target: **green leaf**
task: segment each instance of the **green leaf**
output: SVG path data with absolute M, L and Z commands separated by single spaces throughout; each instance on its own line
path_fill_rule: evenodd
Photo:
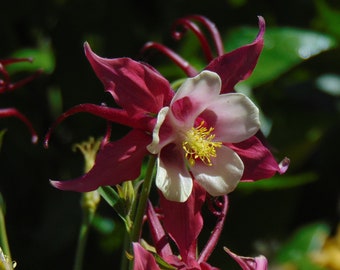
M 19 50 L 13 53 L 11 57 L 16 58 L 32 58 L 34 62 L 22 62 L 13 64 L 6 67 L 10 73 L 14 73 L 20 71 L 27 71 L 31 72 L 35 71 L 39 69 L 43 69 L 45 73 L 53 73 L 55 66 L 55 58 L 51 47 L 50 42 L 46 41 L 41 43 L 40 48 L 27 48 Z
M 316 8 L 319 14 L 319 24 L 330 33 L 333 34 L 339 38 L 340 38 L 340 10 L 337 10 L 328 6 L 324 0 L 316 0 L 315 2 Z
M 118 194 L 112 187 L 108 186 L 101 186 L 103 187 L 99 187 L 98 190 L 99 193 L 104 199 L 111 207 L 115 207 L 116 205 L 121 199 Z
M 115 229 L 115 225 L 116 225 L 113 219 L 110 219 L 106 217 L 101 216 L 98 214 L 96 214 L 93 219 L 92 224 L 93 227 L 100 232 L 104 234 L 111 234 Z
M 128 211 L 126 207 L 126 201 L 119 196 L 119 195 L 112 187 L 108 186 L 102 186 L 98 188 L 98 190 L 99 194 L 103 197 L 106 202 L 115 210 L 120 217 L 125 223 L 127 228 L 130 228 L 131 223 L 130 219 L 128 215 Z
M 332 37 L 316 32 L 300 29 L 284 27 L 282 28 L 267 28 L 264 39 L 265 40 L 265 44 L 257 65 L 253 73 L 250 78 L 241 83 L 249 87 L 253 88 L 277 78 L 295 66 L 304 61 L 323 52 L 334 48 L 337 44 L 336 40 Z M 225 39 L 226 49 L 230 51 L 246 44 L 252 41 L 258 32 L 258 28 L 252 28 L 244 27 L 232 31 Z
M 303 185 L 314 181 L 317 180 L 317 174 L 316 174 L 312 172 L 308 172 L 306 173 L 295 175 L 283 175 L 275 176 L 269 179 L 265 179 L 260 181 L 250 182 L 240 182 L 237 188 L 242 191 L 247 191 L 247 192 L 251 191 L 260 190 L 269 190 L 284 189 L 291 188 Z

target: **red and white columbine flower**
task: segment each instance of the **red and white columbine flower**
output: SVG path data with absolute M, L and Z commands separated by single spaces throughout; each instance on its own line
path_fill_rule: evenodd
M 204 118 L 205 122 L 198 118 L 191 126 L 192 137 L 198 136 L 204 138 L 208 146 L 212 142 L 207 155 L 201 153 L 197 158 L 189 152 L 194 150 L 188 141 L 183 149 L 178 146 L 174 148 L 176 131 L 172 125 L 168 126 L 166 119 L 160 130 L 161 121 L 168 114 L 179 116 L 183 113 L 184 120 L 190 119 L 184 116 L 193 112 L 187 106 L 186 102 L 197 110 L 196 100 L 202 100 L 191 95 L 178 102 L 179 92 L 174 100 L 175 93 L 171 88 L 169 82 L 150 66 L 133 60 L 129 58 L 117 58 L 113 59 L 103 58 L 92 52 L 89 45 L 85 42 L 85 53 L 91 65 L 97 76 L 103 84 L 106 91 L 110 93 L 119 107 L 115 108 L 87 103 L 78 105 L 70 109 L 58 118 L 46 136 L 45 145 L 47 146 L 52 130 L 60 123 L 73 114 L 81 112 L 86 112 L 103 118 L 110 122 L 127 126 L 133 128 L 126 136 L 117 141 L 106 143 L 98 153 L 94 166 L 87 174 L 69 181 L 51 181 L 52 185 L 63 190 L 72 190 L 82 192 L 94 190 L 100 186 L 113 185 L 139 177 L 143 157 L 150 152 L 159 154 L 159 176 L 156 182 L 162 191 L 173 191 L 177 182 L 172 181 L 171 189 L 163 184 L 169 183 L 169 175 L 164 173 L 175 172 L 171 170 L 164 171 L 164 164 L 169 168 L 180 168 L 180 179 L 189 179 L 174 198 L 184 200 L 188 195 L 192 185 L 192 179 L 188 177 L 193 172 L 200 183 L 212 194 L 220 194 L 209 180 L 207 188 L 205 182 L 197 172 L 197 168 L 205 168 L 205 174 L 210 176 L 210 180 L 215 179 L 217 184 L 220 178 L 226 179 L 226 175 L 213 177 L 212 173 L 217 173 L 216 168 L 239 168 L 238 173 L 230 171 L 228 175 L 241 174 L 241 181 L 254 181 L 271 177 L 276 173 L 284 173 L 290 164 L 287 158 L 278 164 L 263 139 L 260 132 L 249 136 L 244 140 L 223 140 L 217 136 L 222 126 L 219 122 L 214 122 L 213 115 L 208 115 L 208 111 L 211 107 L 211 97 L 205 101 L 206 106 L 201 110 L 206 112 L 199 116 Z M 249 77 L 254 69 L 263 47 L 263 37 L 265 29 L 265 23 L 263 18 L 259 16 L 259 33 L 253 42 L 228 53 L 224 53 L 221 39 L 217 30 L 213 24 L 205 18 L 200 16 L 191 16 L 179 20 L 179 24 L 183 23 L 193 29 L 197 29 L 190 20 L 197 20 L 207 27 L 216 45 L 218 57 L 213 58 L 205 41 L 203 47 L 209 63 L 205 69 L 203 77 L 208 77 L 206 72 L 216 72 L 221 79 L 221 94 L 231 94 L 241 98 L 241 95 L 234 93 L 234 87 L 236 83 Z M 198 72 L 177 54 L 160 44 L 154 43 L 149 43 L 143 50 L 155 48 L 165 53 L 191 77 L 197 76 Z M 231 163 L 222 164 L 221 154 L 231 149 L 236 152 L 246 166 L 238 167 L 232 167 Z M 178 155 L 173 152 L 178 149 L 187 150 L 187 159 L 171 160 Z M 157 147 L 155 139 L 147 149 L 152 140 L 150 135 L 159 128 L 160 143 Z M 228 180 L 228 190 L 225 185 L 224 191 L 233 189 L 232 184 L 236 181 Z M 164 133 L 166 127 L 172 129 L 171 134 Z M 202 40 L 206 40 L 200 31 L 196 32 Z M 165 112 L 164 106 L 170 106 L 170 113 Z M 158 126 L 155 130 L 156 115 L 158 115 Z M 191 171 L 187 170 L 186 164 L 190 165 Z M 174 118 L 177 124 L 182 122 Z M 181 105 L 186 110 L 180 110 Z M 217 113 L 216 119 L 221 119 Z M 194 166 L 189 164 L 194 160 Z M 185 128 L 189 122 L 185 121 Z M 156 132 L 153 137 L 158 137 Z
M 209 71 L 204 71 L 198 75 L 185 81 L 176 93 L 169 106 L 161 109 L 158 115 L 156 124 L 153 133 L 153 142 L 146 148 L 153 154 L 158 154 L 156 182 L 157 186 L 168 200 L 183 202 L 187 200 L 191 193 L 194 179 L 212 196 L 224 195 L 234 190 L 243 175 L 244 165 L 240 157 L 230 148 L 225 144 L 230 143 L 239 143 L 251 137 L 258 131 L 260 126 L 258 109 L 251 100 L 244 95 L 237 93 L 221 94 L 221 79 L 216 73 Z
M 176 20 L 173 26 L 172 33 L 173 37 L 178 40 L 189 30 L 193 32 L 197 37 L 200 42 L 205 57 L 208 63 L 204 70 L 215 72 L 220 76 L 222 83 L 221 90 L 221 94 L 231 93 L 235 92 L 234 88 L 237 83 L 248 78 L 252 73 L 255 67 L 264 45 L 265 21 L 263 17 L 259 16 L 259 31 L 254 41 L 230 52 L 224 52 L 224 48 L 220 34 L 214 23 L 202 16 L 198 15 L 191 15 Z M 269 145 L 260 130 L 259 132 L 242 142 L 228 144 L 240 157 L 245 165 L 243 175 L 240 181 L 246 181 L 250 182 L 271 177 L 277 173 L 284 174 L 289 166 L 289 159 L 285 158 L 278 164 L 267 146 Z M 142 49 L 143 53 L 151 49 L 155 49 L 161 52 L 167 56 L 178 66 L 183 70 L 188 77 L 195 77 L 198 73 L 192 65 L 171 49 L 161 44 L 154 42 L 148 42 Z M 208 40 L 212 40 L 217 55 L 215 56 Z M 204 33 L 211 35 L 207 38 Z M 199 24 L 203 27 L 205 31 L 200 28 Z M 181 27 L 182 31 L 177 30 Z

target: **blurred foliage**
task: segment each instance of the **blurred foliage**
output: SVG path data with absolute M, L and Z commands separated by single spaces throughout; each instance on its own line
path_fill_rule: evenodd
M 257 190 L 269 190 L 267 191 L 278 189 L 283 189 L 297 187 L 297 186 L 307 184 L 313 181 L 317 181 L 317 174 L 312 172 L 306 172 L 306 173 L 294 175 L 278 175 L 264 181 L 258 181 L 250 183 L 248 182 L 241 182 L 238 187 L 239 191 L 249 192 L 253 192 Z
M 3 2 L 0 12 L 2 20 L 2 41 L 0 45 L 0 57 L 33 57 L 34 62 L 12 65 L 9 70 L 15 81 L 16 73 L 29 73 L 41 67 L 46 73 L 20 90 L 0 96 L 0 107 L 16 107 L 30 119 L 40 136 L 40 143 L 32 146 L 28 133 L 23 125 L 12 119 L 1 119 L 0 124 L 0 161 L 1 174 L 0 189 L 6 202 L 6 220 L 12 256 L 18 263 L 18 269 L 69 269 L 73 263 L 74 251 L 81 217 L 78 194 L 56 190 L 49 185 L 48 179 L 69 179 L 82 173 L 83 161 L 80 155 L 71 151 L 72 144 L 82 141 L 90 135 L 98 137 L 105 133 L 106 122 L 95 117 L 81 114 L 69 118 L 53 133 L 50 149 L 44 149 L 41 142 L 46 131 L 58 115 L 74 105 L 87 102 L 114 105 L 91 69 L 83 53 L 82 43 L 87 39 L 95 51 L 103 57 L 138 56 L 139 50 L 146 41 L 153 40 L 164 43 L 179 53 L 199 70 L 206 65 L 197 40 L 190 33 L 182 41 L 174 42 L 170 37 L 170 28 L 175 19 L 188 14 L 202 14 L 214 21 L 222 34 L 226 52 L 253 41 L 258 31 L 256 16 L 261 14 L 266 20 L 265 47 L 254 73 L 249 79 L 237 85 L 237 90 L 251 95 L 261 109 L 269 142 L 278 159 L 288 156 L 291 160 L 291 166 L 287 174 L 254 183 L 243 183 L 230 197 L 230 207 L 225 229 L 210 263 L 226 269 L 227 260 L 222 247 L 227 246 L 238 254 L 248 256 L 262 252 L 276 268 L 289 265 L 293 269 L 320 269 L 309 260 L 309 252 L 320 247 L 323 235 L 328 234 L 339 222 L 339 208 L 340 186 L 338 174 L 340 141 L 340 60 L 340 6 L 338 1 L 326 0 L 249 1 L 245 0 L 217 0 L 213 3 L 197 0 L 180 1 L 134 0 L 122 1 L 60 0 L 15 0 Z M 121 254 L 123 225 L 108 205 L 101 203 L 94 221 L 94 229 L 90 234 L 85 269 L 113 268 L 119 264 Z M 161 55 L 151 54 L 140 58 L 154 65 L 171 81 L 183 79 L 184 74 Z M 114 125 L 112 139 L 120 138 L 127 130 Z
M 324 270 L 326 269 L 313 263 L 312 259 L 313 253 L 319 252 L 321 250 L 326 238 L 329 235 L 330 229 L 328 225 L 323 223 L 316 223 L 314 224 L 310 224 L 306 226 L 301 228 L 292 235 L 286 243 L 282 246 L 278 252 L 276 259 L 276 263 L 283 265 L 290 269 L 313 270 Z
M 46 73 L 52 73 L 55 67 L 55 61 L 54 57 L 53 52 L 50 46 L 50 43 L 46 41 L 42 41 L 40 46 L 35 49 L 21 49 L 13 53 L 10 57 L 17 58 L 30 58 L 34 61 L 32 63 L 22 62 L 15 65 L 8 66 L 7 70 L 10 72 L 35 71 L 41 69 Z
M 3 143 L 3 138 L 6 132 L 5 128 L 4 130 L 1 130 L 0 133 L 0 149 L 1 151 L 2 141 Z
M 276 79 L 297 65 L 321 53 L 334 48 L 337 44 L 336 39 L 331 36 L 307 30 L 301 29 L 283 27 L 277 28 L 278 27 L 272 28 L 268 25 L 265 35 L 265 45 L 255 70 L 251 77 L 243 82 L 242 85 L 253 88 L 269 82 Z M 241 44 L 245 44 L 255 37 L 258 29 L 242 28 L 233 31 L 226 39 L 225 45 L 226 43 L 229 48 L 236 48 L 241 46 Z

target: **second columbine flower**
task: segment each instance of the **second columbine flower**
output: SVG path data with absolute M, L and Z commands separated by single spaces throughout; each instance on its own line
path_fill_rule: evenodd
M 252 136 L 258 131 L 260 126 L 258 109 L 251 100 L 242 94 L 235 93 L 225 94 L 220 94 L 221 88 L 221 79 L 216 73 L 209 71 L 204 71 L 195 77 L 187 79 L 179 89 L 168 107 L 164 107 L 159 112 L 154 130 L 152 143 L 146 147 L 150 153 L 158 155 L 156 184 L 167 199 L 180 202 L 185 202 L 191 193 L 194 179 L 210 194 L 214 196 L 224 195 L 234 190 L 243 175 L 244 166 L 242 160 L 233 150 L 226 146 L 227 143 L 237 143 L 245 140 Z

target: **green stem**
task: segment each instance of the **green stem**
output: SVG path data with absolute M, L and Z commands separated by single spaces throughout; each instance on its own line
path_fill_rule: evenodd
M 123 249 L 121 257 L 121 264 L 120 269 L 123 270 L 127 269 L 128 263 L 126 252 L 129 248 L 129 241 L 130 239 L 127 231 L 125 231 L 123 243 Z
M 81 270 L 83 266 L 83 261 L 88 235 L 91 223 L 94 216 L 94 212 L 89 210 L 90 209 L 84 209 L 82 222 L 79 233 L 77 246 L 75 260 L 73 270 Z
M 138 203 L 136 214 L 134 220 L 130 238 L 132 243 L 133 242 L 138 242 L 140 237 L 142 228 L 143 220 L 144 215 L 152 184 L 152 179 L 154 166 L 156 161 L 156 156 L 151 155 L 153 156 L 150 156 L 145 175 L 144 181 Z M 132 269 L 133 265 L 133 261 L 131 259 L 130 263 L 130 267 L 128 268 Z
M 152 184 L 152 180 L 153 170 L 155 164 L 156 158 L 156 156 L 150 156 L 150 157 L 147 168 L 142 189 L 139 200 L 139 204 L 138 204 L 135 218 L 133 224 L 133 226 L 131 234 L 131 242 L 135 242 L 139 241 L 143 220 L 144 213 L 146 208 L 147 202 Z
M 10 250 L 8 242 L 6 227 L 5 223 L 4 208 L 3 198 L 2 197 L 0 193 L 0 195 L 0 236 L 0 246 L 7 258 L 10 263 L 12 262 Z

